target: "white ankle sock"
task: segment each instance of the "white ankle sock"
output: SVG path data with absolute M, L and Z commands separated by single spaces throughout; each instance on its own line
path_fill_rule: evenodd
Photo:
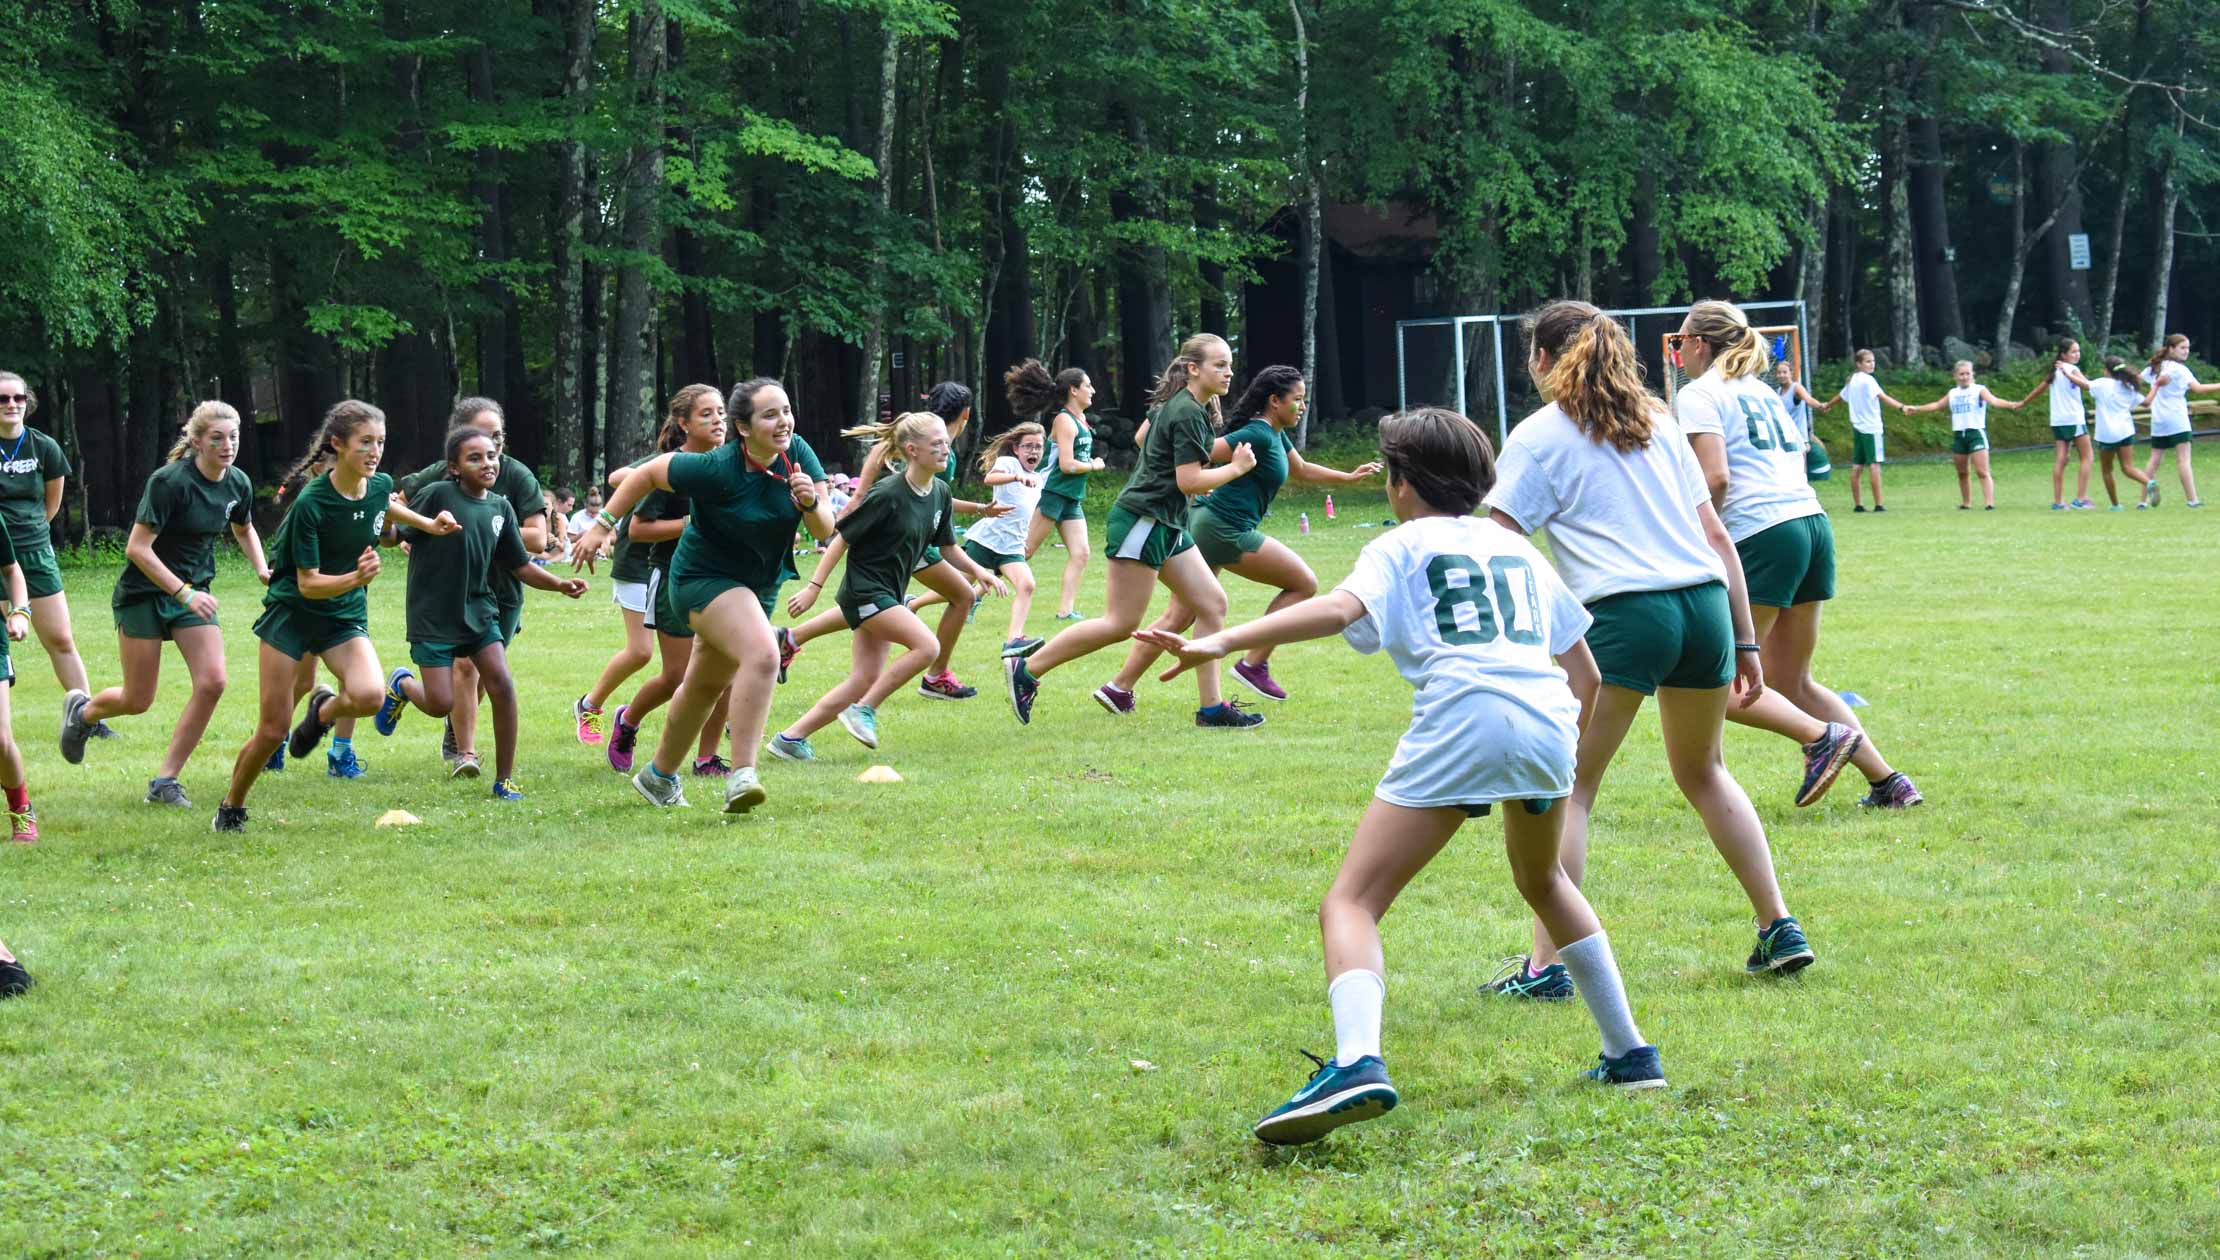
M 1560 949 L 1561 958 L 1598 1027 L 1605 1055 L 1616 1058 L 1645 1043 L 1635 1024 L 1606 934 L 1601 931 Z
M 1328 992 L 1337 1041 L 1336 1064 L 1346 1067 L 1365 1055 L 1378 1056 L 1381 1052 L 1381 1031 L 1384 1000 L 1384 978 L 1374 971 L 1359 969 L 1345 972 L 1334 978 Z

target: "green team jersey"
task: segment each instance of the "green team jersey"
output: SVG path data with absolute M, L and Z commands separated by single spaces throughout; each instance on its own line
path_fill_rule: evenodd
M 1198 506 L 1207 505 L 1216 518 L 1240 532 L 1258 527 L 1289 475 L 1292 444 L 1288 436 L 1260 416 L 1222 435 L 1230 450 L 1246 443 L 1257 459 L 1254 469 L 1196 501 Z
M 213 482 L 202 475 L 191 455 L 167 463 L 149 478 L 136 512 L 135 521 L 154 530 L 153 552 L 180 580 L 200 589 L 210 589 L 216 570 L 214 550 L 216 539 L 229 527 L 250 525 L 253 506 L 252 485 L 245 471 L 229 467 Z M 116 604 L 151 595 L 168 595 L 135 564 L 126 562 L 111 597 Z
M 491 583 L 495 573 L 513 577 L 515 570 L 530 563 L 516 512 L 504 496 L 490 493 L 478 498 L 451 479 L 421 487 L 410 497 L 411 509 L 430 517 L 447 510 L 462 528 L 455 534 L 437 535 L 408 530 L 410 545 L 407 585 L 407 637 L 410 642 L 456 645 L 474 642 L 500 629 L 500 609 Z
M 1208 413 L 1189 391 L 1181 389 L 1157 411 L 1142 448 L 1139 463 L 1115 502 L 1117 506 L 1136 516 L 1152 518 L 1168 526 L 1185 529 L 1188 519 L 1188 500 L 1177 484 L 1177 468 L 1187 464 L 1207 464 L 1215 438 Z
M 657 488 L 650 491 L 631 514 L 634 519 L 646 522 L 665 522 L 688 519 L 692 506 L 686 496 Z M 652 571 L 667 573 L 676 553 L 679 537 L 652 542 L 634 543 L 634 551 L 642 556 L 643 574 Z
M 0 518 L 18 551 L 28 551 L 51 545 L 51 536 L 46 507 L 46 483 L 67 476 L 70 468 L 59 443 L 39 430 L 26 427 L 13 439 L 0 438 Z
M 843 608 L 853 608 L 867 602 L 882 604 L 900 602 L 912 574 L 929 546 L 953 547 L 952 492 L 936 474 L 922 495 L 911 487 L 905 475 L 890 470 L 881 476 L 837 525 L 849 548 L 837 599 Z
M 1087 473 L 1071 474 L 1063 471 L 1054 440 L 1051 435 L 1042 465 L 1049 470 L 1043 489 L 1043 494 L 1055 494 L 1079 503 L 1084 499 L 1088 478 Z M 1094 436 L 1085 416 L 1074 416 L 1074 432 L 1071 454 L 1075 462 L 1086 464 L 1094 458 Z M 1053 421 L 1050 427 L 1053 435 Z
M 535 515 L 545 515 L 547 508 L 543 487 L 530 468 L 504 452 L 501 457 L 501 469 L 491 492 L 506 499 L 520 523 Z M 522 608 L 524 587 L 505 569 L 495 575 L 493 587 L 497 601 L 504 610 Z M 402 491 L 412 499 L 418 490 L 448 479 L 446 462 L 439 461 L 413 474 L 400 482 Z
M 353 574 L 363 549 L 376 544 L 383 530 L 394 479 L 382 472 L 369 476 L 361 498 L 350 499 L 340 494 L 328 473 L 316 476 L 300 491 L 272 540 L 269 555 L 273 576 L 263 600 L 265 606 L 281 605 L 323 617 L 367 624 L 366 591 L 359 587 L 329 599 L 310 599 L 299 591 L 296 571 L 305 569 L 328 575 Z
M 650 572 L 649 545 L 632 543 L 629 530 L 630 521 L 638 514 L 637 509 L 618 521 L 613 531 L 614 542 L 611 554 L 610 580 L 614 583 L 645 583 Z M 628 466 L 636 470 L 655 456 L 648 456 Z
M 674 492 L 690 499 L 689 524 L 676 546 L 671 565 L 674 578 L 726 578 L 766 596 L 794 574 L 791 550 L 802 513 L 793 503 L 787 481 L 792 468 L 804 471 L 813 482 L 824 482 L 824 470 L 808 444 L 797 435 L 767 469 L 748 458 L 744 441 L 732 441 L 712 452 L 675 454 L 668 467 L 668 480 Z

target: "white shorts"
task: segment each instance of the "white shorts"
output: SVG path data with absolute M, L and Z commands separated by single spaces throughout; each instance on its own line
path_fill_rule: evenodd
M 1374 794 L 1379 799 L 1412 809 L 1492 804 L 1504 801 L 1560 799 L 1571 794 L 1577 739 L 1578 704 L 1567 690 L 1558 712 L 1544 712 L 1498 692 L 1479 691 L 1446 698 L 1424 697 L 1414 708 L 1414 716 Z
M 644 582 L 613 582 L 613 602 L 626 611 L 645 614 L 648 610 L 650 596 L 648 584 Z

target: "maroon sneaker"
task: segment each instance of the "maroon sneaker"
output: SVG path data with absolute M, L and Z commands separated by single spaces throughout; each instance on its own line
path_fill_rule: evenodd
M 1271 675 L 1268 662 L 1252 666 L 1244 660 L 1235 662 L 1232 671 L 1238 679 L 1260 695 L 1270 700 L 1283 701 L 1289 697 L 1284 689 L 1278 685 Z

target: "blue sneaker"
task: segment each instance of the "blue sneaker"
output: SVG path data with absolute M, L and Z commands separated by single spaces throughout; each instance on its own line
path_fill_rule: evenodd
M 1588 1080 L 1628 1090 L 1662 1088 L 1667 1085 L 1657 1048 L 1653 1046 L 1639 1046 L 1616 1058 L 1599 1054 L 1599 1064 L 1581 1074 Z
M 854 738 L 868 748 L 876 749 L 878 745 L 875 711 L 872 707 L 860 704 L 852 704 L 842 711 L 838 719 L 843 728 Z
M 352 780 L 362 778 L 366 772 L 367 763 L 359 759 L 350 745 L 343 753 L 335 750 L 327 752 L 327 773 L 329 777 Z
M 2061 502 L 2054 502 L 2049 509 L 2055 512 L 2061 512 L 2066 510 L 2066 505 Z
M 807 738 L 793 739 L 782 733 L 775 733 L 769 742 L 768 748 L 772 755 L 786 760 L 802 762 L 815 760 L 815 753 Z
M 264 772 L 283 772 L 286 767 L 285 756 L 286 750 L 285 745 L 281 743 L 266 762 L 264 768 Z
M 1504 960 L 1496 975 L 1483 987 L 1484 991 L 1499 996 L 1532 1000 L 1557 1001 L 1570 999 L 1576 995 L 1576 986 L 1562 963 L 1553 963 L 1536 972 L 1531 969 L 1531 956 L 1519 956 Z
M 1792 974 L 1815 962 L 1815 955 L 1795 917 L 1782 917 L 1759 932 L 1756 945 L 1746 964 L 1746 971 L 1753 974 L 1764 973 Z
M 512 778 L 497 778 L 492 787 L 492 795 L 497 799 L 505 801 L 516 801 L 524 799 L 524 795 Z
M 1255 1124 L 1254 1133 L 1259 1140 L 1272 1145 L 1298 1145 L 1317 1141 L 1340 1126 L 1381 1116 L 1396 1107 L 1400 1097 L 1390 1082 L 1382 1058 L 1367 1055 L 1344 1067 L 1303 1052 L 1319 1066 L 1305 1085 L 1286 1102 Z
M 382 736 L 391 736 L 397 728 L 399 718 L 406 710 L 409 701 L 401 688 L 401 682 L 413 675 L 407 667 L 397 667 L 390 672 L 383 702 L 373 719 L 376 732 Z
M 1249 729 L 1263 725 L 1266 719 L 1262 714 L 1245 711 L 1237 701 L 1226 700 L 1208 708 L 1200 709 L 1196 712 L 1194 722 L 1197 727 L 1209 729 Z
M 1030 674 L 1024 657 L 1005 657 L 1002 661 L 1006 677 L 1007 691 L 1014 714 L 1021 724 L 1028 724 L 1040 683 Z

